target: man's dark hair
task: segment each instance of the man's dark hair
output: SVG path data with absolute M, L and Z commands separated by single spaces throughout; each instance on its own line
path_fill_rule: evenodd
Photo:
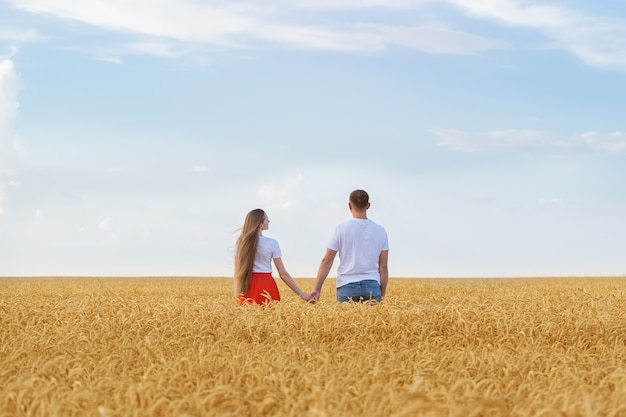
M 369 202 L 369 196 L 367 192 L 363 190 L 358 189 L 353 191 L 350 195 L 350 203 L 358 210 L 366 210 Z

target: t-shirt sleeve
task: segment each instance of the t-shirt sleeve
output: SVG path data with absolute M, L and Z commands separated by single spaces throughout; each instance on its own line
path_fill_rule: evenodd
M 384 250 L 388 251 L 389 249 L 388 235 L 387 234 L 385 230 L 383 228 L 384 238 L 383 249 L 381 250 L 386 251 Z
M 272 248 L 272 259 L 281 258 L 282 256 L 281 250 L 279 245 L 278 242 L 279 241 L 273 240 L 272 243 L 273 243 Z
M 332 250 L 334 251 L 338 251 L 339 247 L 340 240 L 339 235 L 340 237 L 340 226 L 337 226 L 334 231 L 329 240 L 327 246 L 327 248 Z

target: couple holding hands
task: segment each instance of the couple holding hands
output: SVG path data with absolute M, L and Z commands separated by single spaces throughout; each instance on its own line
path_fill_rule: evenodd
M 388 237 L 385 229 L 366 217 L 370 205 L 368 192 L 362 190 L 355 190 L 350 194 L 348 206 L 353 217 L 338 225 L 330 239 L 326 251 L 318 270 L 315 286 L 311 293 L 307 294 L 300 289 L 287 271 L 282 260 L 282 255 L 277 240 L 262 235 L 269 227 L 269 218 L 262 209 L 251 210 L 247 215 L 240 235 L 238 239 L 235 259 L 234 292 L 240 305 L 248 303 L 259 304 L 280 300 L 279 290 L 272 275 L 272 260 L 280 277 L 295 293 L 308 302 L 316 302 L 320 297 L 323 284 L 331 270 L 336 254 L 340 255 L 336 281 L 338 302 L 382 301 L 385 294 L 388 281 Z

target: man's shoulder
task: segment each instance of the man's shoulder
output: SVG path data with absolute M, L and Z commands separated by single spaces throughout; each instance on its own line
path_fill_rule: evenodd
M 368 219 L 370 222 L 370 223 L 379 228 L 384 229 L 385 229 L 384 226 L 383 226 L 379 223 L 377 223 L 377 222 L 373 220 L 368 218 Z
M 387 238 L 387 232 L 384 226 L 373 221 L 372 222 L 372 226 L 376 232 L 374 232 L 382 238 L 383 236 L 386 240 Z
M 345 229 L 355 227 L 361 222 L 363 221 L 362 219 L 350 218 L 340 223 L 335 227 L 338 229 Z
M 369 218 L 363 219 L 352 218 L 340 223 L 336 226 L 337 230 L 346 230 L 361 229 L 361 226 L 365 225 L 369 228 L 373 228 L 377 229 L 386 233 L 385 227 Z

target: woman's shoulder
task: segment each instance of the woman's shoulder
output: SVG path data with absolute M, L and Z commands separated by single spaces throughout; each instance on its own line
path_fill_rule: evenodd
M 258 243 L 259 247 L 275 252 L 276 251 L 280 251 L 280 247 L 277 240 L 272 238 L 261 235 L 259 238 L 259 242 Z
M 262 235 L 260 236 L 259 237 L 259 243 L 264 242 L 270 244 L 276 244 L 278 243 L 276 239 Z

